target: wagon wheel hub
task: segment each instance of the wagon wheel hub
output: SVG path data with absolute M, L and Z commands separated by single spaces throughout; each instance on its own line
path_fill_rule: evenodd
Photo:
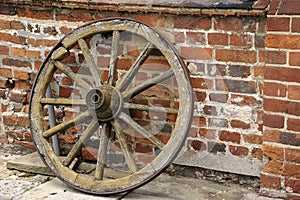
M 87 93 L 86 100 L 85 100 L 90 112 L 93 117 L 98 119 L 100 121 L 106 122 L 111 120 L 115 118 L 120 112 L 122 110 L 123 104 L 123 99 L 119 91 L 115 88 L 111 86 L 105 85 L 106 86 L 101 86 L 98 88 L 93 88 Z

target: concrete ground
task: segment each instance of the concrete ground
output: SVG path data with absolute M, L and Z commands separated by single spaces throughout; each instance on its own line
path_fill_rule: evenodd
M 49 176 L 51 173 L 42 163 L 36 153 L 32 154 L 20 153 L 11 150 L 10 147 L 4 148 L 0 144 L 0 200 L 42 200 L 49 199 L 80 200 L 89 199 L 94 200 L 137 199 L 154 199 L 165 200 L 169 199 L 208 200 L 272 200 L 272 198 L 262 197 L 257 194 L 252 188 L 247 188 L 237 184 L 222 183 L 223 184 L 205 180 L 178 176 L 171 176 L 166 174 L 162 174 L 157 178 L 144 186 L 126 194 L 122 194 L 106 197 L 91 195 L 77 191 L 69 187 L 53 176 Z M 47 175 L 35 174 L 31 173 L 32 170 Z

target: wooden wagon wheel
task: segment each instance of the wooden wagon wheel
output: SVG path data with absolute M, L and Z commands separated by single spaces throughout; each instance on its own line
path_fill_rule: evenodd
M 61 40 L 49 54 L 38 73 L 32 91 L 30 103 L 30 117 L 31 131 L 37 150 L 46 164 L 54 173 L 60 179 L 72 187 L 88 193 L 99 194 L 112 194 L 124 192 L 141 186 L 154 178 L 173 161 L 184 143 L 192 118 L 193 106 L 192 89 L 190 85 L 186 68 L 174 49 L 157 31 L 142 23 L 127 19 L 117 18 L 93 22 L 75 30 Z M 59 138 L 61 155 L 56 155 L 52 146 L 52 138 L 55 134 Z M 49 125 L 50 107 L 54 112 L 55 124 Z M 47 88 L 51 90 L 51 95 L 46 95 Z

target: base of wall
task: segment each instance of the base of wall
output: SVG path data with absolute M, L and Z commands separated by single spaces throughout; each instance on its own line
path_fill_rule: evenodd
M 182 150 L 174 162 L 175 164 L 192 166 L 219 171 L 227 172 L 232 173 L 250 176 L 260 177 L 260 174 L 263 168 L 263 161 L 256 159 L 247 159 L 235 156 L 224 154 L 220 155 L 218 154 L 214 154 L 206 152 L 198 152 L 186 151 Z

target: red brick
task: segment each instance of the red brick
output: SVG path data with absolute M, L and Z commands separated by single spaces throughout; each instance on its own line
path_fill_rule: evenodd
M 211 28 L 211 18 L 209 17 L 201 17 L 189 16 L 185 16 L 179 15 L 181 16 L 174 16 L 174 28 L 194 29 L 202 29 L 207 30 Z
M 25 30 L 25 26 L 22 22 L 18 21 L 11 21 L 10 23 L 10 27 L 11 29 L 20 30 Z
M 222 49 L 217 49 L 216 52 L 216 59 L 217 61 L 232 62 L 238 62 L 251 63 L 255 63 L 256 61 L 256 53 L 255 51 L 247 50 L 240 50 Z
M 22 115 L 18 117 L 18 125 L 21 126 L 28 128 L 29 128 L 29 123 L 28 116 L 26 115 Z
M 207 48 L 193 47 L 180 47 L 181 56 L 185 59 L 202 60 L 212 60 L 212 49 Z
M 300 68 L 291 68 L 277 67 L 273 67 L 269 66 L 271 67 L 266 67 L 265 74 L 265 79 L 272 80 L 276 80 L 290 82 L 299 82 L 300 84 L 300 76 L 297 75 L 300 74 Z
M 11 91 L 10 96 L 10 100 L 14 102 L 26 104 L 27 102 L 28 104 L 27 99 L 27 93 L 23 93 Z
M 195 98 L 196 96 L 195 101 L 201 102 L 205 101 L 206 97 L 206 93 L 205 92 L 201 92 L 195 91 L 194 90 Z
M 263 144 L 263 150 L 264 156 L 266 156 L 270 158 L 270 159 L 279 160 L 283 160 L 284 158 L 284 149 L 280 147 L 270 145 L 266 144 Z
M 236 31 L 241 32 L 254 32 L 256 29 L 256 21 L 248 18 L 243 18 L 233 17 L 229 16 L 231 17 L 220 18 L 222 17 L 216 18 L 215 19 L 214 24 L 215 30 Z
M 17 125 L 18 120 L 18 116 L 16 115 L 5 115 L 1 116 L 3 117 L 3 124 L 8 125 Z
M 53 19 L 53 10 L 44 8 L 45 9 L 40 10 L 36 9 L 33 7 L 24 7 L 22 8 L 18 8 L 17 10 L 18 16 L 23 17 L 38 19 L 43 20 L 49 20 Z
M 4 58 L 2 61 L 3 65 L 11 66 L 20 67 L 24 67 L 31 68 L 31 64 L 30 62 L 14 59 L 8 58 Z
M 278 14 L 286 14 L 291 15 L 296 14 L 296 15 L 298 14 L 299 16 L 300 12 L 300 1 L 290 0 L 283 0 L 285 1 L 281 1 L 280 8 L 279 6 Z
M 65 20 L 73 22 L 81 22 L 79 21 L 87 22 L 92 20 L 92 16 L 90 12 L 86 12 L 81 10 L 80 11 L 78 10 L 60 10 L 56 12 L 56 20 Z
M 269 82 L 265 82 L 264 85 L 264 90 L 263 88 L 264 95 L 268 96 L 279 97 L 284 97 L 286 96 L 287 88 L 286 90 L 286 85 L 279 83 Z
M 194 45 L 196 43 L 205 44 L 206 40 L 205 35 L 205 33 L 197 32 L 187 32 L 186 35 L 186 39 L 188 44 Z
M 251 47 L 253 43 L 253 37 L 250 35 L 242 35 L 232 34 L 234 35 L 230 35 L 230 45 L 233 46 L 247 47 Z
M 264 109 L 267 111 L 277 112 L 286 113 L 288 104 L 288 102 L 283 100 L 279 100 L 275 99 L 265 98 L 264 101 Z
M 251 127 L 249 123 L 246 123 L 242 121 L 238 120 L 232 120 L 230 123 L 230 124 L 232 128 L 245 129 L 250 129 L 250 127 Z
M 30 73 L 26 72 L 27 71 L 14 70 L 14 78 L 22 80 L 30 80 Z
M 269 175 L 261 174 L 260 179 L 260 183 L 261 187 L 263 187 L 279 190 L 281 187 L 281 181 L 280 177 L 273 176 Z
M 11 42 L 12 38 L 12 36 L 10 34 L 6 33 L 0 33 L 0 41 L 2 41 Z
M 241 136 L 241 134 L 237 132 L 221 131 L 221 133 L 219 135 L 220 140 L 225 141 L 227 141 L 235 143 L 240 144 Z
M 275 128 L 283 128 L 284 126 L 284 117 L 282 116 L 277 115 L 265 114 L 264 117 L 264 126 Z
M 139 21 L 143 22 L 152 27 L 158 27 L 163 28 L 165 24 L 166 17 L 164 15 L 148 14 L 146 15 L 135 15 L 134 18 L 135 19 Z
M 300 191 L 300 180 L 298 179 L 287 178 L 286 180 L 285 178 L 285 187 L 290 187 L 293 191 L 293 193 L 298 193 L 299 195 Z M 294 199 L 298 199 L 300 198 L 296 198 Z
M 203 151 L 207 149 L 206 144 L 199 140 L 188 140 L 187 145 L 188 143 L 188 148 L 195 151 Z
M 212 80 L 200 78 L 192 78 L 190 79 L 192 87 L 194 88 L 207 89 L 211 89 L 213 85 Z
M 22 146 L 28 149 L 35 149 L 35 146 L 33 142 L 29 142 L 25 141 L 14 140 L 14 143 L 18 145 Z
M 270 31 L 284 31 L 288 32 L 289 31 L 290 23 L 290 18 L 286 17 L 281 17 L 278 16 L 274 17 L 268 17 L 267 20 L 267 30 Z
M 285 157 L 286 161 L 291 162 L 293 162 L 300 163 L 300 149 L 288 149 L 288 147 L 285 151 Z
M 300 166 L 299 164 L 295 164 L 285 163 L 284 168 L 284 175 L 287 177 L 300 178 Z
M 11 55 L 14 56 L 21 57 L 25 57 L 26 53 L 26 49 L 22 48 L 12 48 L 11 51 Z
M 294 32 L 300 32 L 300 18 L 292 18 L 292 24 L 291 31 Z
M 8 55 L 9 53 L 9 47 L 7 46 L 0 45 L 0 54 L 4 55 Z
M 213 130 L 209 129 L 209 130 L 204 128 L 200 128 L 199 131 L 199 135 L 204 138 L 211 139 L 215 139 L 216 137 L 216 130 Z
M 257 99 L 256 98 L 252 96 L 236 94 L 232 94 L 231 97 L 231 104 L 242 105 L 255 106 L 260 105 L 262 104 L 261 100 Z
M 261 159 L 263 158 L 263 153 L 261 149 L 259 148 L 253 148 L 252 153 L 252 155 L 254 158 Z
M 269 159 L 268 163 L 265 164 L 264 167 L 263 171 L 269 173 L 281 175 L 283 174 L 283 163 L 282 161 L 270 160 Z
M 12 72 L 10 68 L 0 68 L 0 76 L 2 76 L 7 78 L 11 78 L 12 76 Z
M 40 59 L 41 57 L 41 52 L 39 51 L 31 50 L 27 50 L 26 53 L 26 57 L 32 59 Z
M 281 2 L 281 0 L 272 0 L 270 4 L 270 9 L 268 13 L 268 14 L 272 15 L 276 14 L 277 11 Z
M 291 102 L 288 102 L 287 109 L 286 113 L 291 115 L 300 116 L 300 102 L 293 101 L 289 101 Z
M 8 137 L 12 137 L 11 138 L 19 140 L 23 140 L 24 139 L 24 135 L 23 131 L 17 130 L 13 130 L 15 131 L 8 131 L 7 133 Z
M 283 49 L 300 49 L 300 35 L 293 35 L 275 34 L 269 34 L 266 36 L 265 43 L 265 47 Z
M 32 86 L 32 85 L 31 83 L 27 81 L 19 80 L 20 81 L 15 81 L 15 86 L 14 90 L 15 89 L 26 91 L 30 91 Z
M 269 142 L 273 142 L 278 143 L 280 142 L 281 131 L 275 130 L 270 130 L 266 129 L 265 131 L 264 129 L 263 135 L 264 133 L 263 137 L 263 141 Z
M 296 119 L 290 118 L 287 120 L 287 129 L 290 130 L 300 132 L 300 119 Z
M 213 45 L 220 45 L 227 46 L 228 44 L 228 35 L 224 33 L 208 33 L 208 44 Z
M 287 53 L 284 51 L 259 51 L 259 62 L 263 62 L 269 64 L 285 64 L 287 61 Z
M 247 156 L 249 152 L 249 149 L 246 147 L 240 146 L 236 146 L 230 145 L 229 147 L 229 151 L 235 156 Z
M 259 135 L 251 134 L 245 134 L 243 135 L 244 141 L 244 142 L 252 144 L 262 144 L 263 140 L 263 137 Z
M 60 30 L 62 34 L 66 35 L 73 31 L 73 29 L 71 28 L 65 27 L 61 27 Z
M 83 159 L 89 161 L 96 161 L 97 159 L 98 151 L 99 150 L 94 148 L 88 147 L 83 147 L 81 151 Z
M 290 53 L 289 58 L 289 64 L 293 66 L 300 66 L 300 52 L 290 52 L 289 55 Z

